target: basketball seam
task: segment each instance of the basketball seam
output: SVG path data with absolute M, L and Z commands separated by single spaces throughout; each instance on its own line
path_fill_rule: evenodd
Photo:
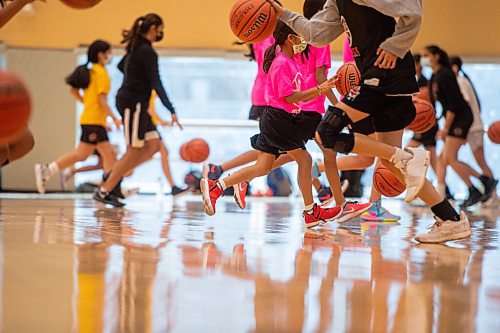
M 242 28 L 237 35 L 238 38 L 240 38 L 240 35 L 248 23 L 249 22 L 257 15 L 262 7 L 268 4 L 268 3 L 269 2 L 265 1 L 257 8 L 252 16 L 243 24 Z
M 232 11 L 234 11 L 230 19 L 230 20 L 231 25 L 233 21 L 235 16 L 236 16 L 238 10 L 247 3 L 252 1 L 253 0 L 248 0 L 246 1 L 241 4 L 237 8 L 233 8 Z
M 254 38 L 246 42 L 251 42 L 260 37 L 263 33 L 269 24 L 271 20 L 269 19 L 266 22 L 265 26 L 261 29 L 260 30 L 260 34 Z M 269 18 L 271 17 L 271 11 L 275 9 L 271 6 L 269 6 Z
M 386 184 L 394 190 L 398 192 L 400 191 L 400 190 L 391 185 L 391 184 L 381 173 L 377 171 L 375 174 L 375 176 L 379 176 L 384 180 Z M 377 185 L 374 185 L 377 187 L 377 191 L 379 189 Z M 377 184 L 377 181 L 375 181 L 374 184 Z M 400 192 L 400 193 L 404 192 L 404 190 Z M 401 183 L 398 179 L 397 181 Z M 382 170 L 386 170 L 388 169 L 384 169 Z

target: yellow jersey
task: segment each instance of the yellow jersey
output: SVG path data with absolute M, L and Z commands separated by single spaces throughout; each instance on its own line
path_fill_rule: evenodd
M 155 100 L 157 96 L 156 92 L 153 90 L 151 94 L 149 105 L 149 106 L 151 109 L 156 111 L 155 104 Z M 159 124 L 159 118 L 155 115 L 150 115 L 154 126 L 158 126 Z
M 105 68 L 98 64 L 94 64 L 90 71 L 90 84 L 84 91 L 83 101 L 84 103 L 84 110 L 80 118 L 80 125 L 96 125 L 105 126 L 106 124 L 107 112 L 100 106 L 99 99 L 99 95 L 109 93 L 111 84 L 109 76 Z

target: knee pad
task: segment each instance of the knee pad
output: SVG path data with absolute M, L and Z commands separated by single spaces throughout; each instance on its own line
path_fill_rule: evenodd
M 331 149 L 344 154 L 350 153 L 354 147 L 354 135 L 351 131 L 348 133 L 342 133 L 343 129 L 353 122 L 344 111 L 337 107 L 333 107 L 328 110 L 318 127 L 318 132 L 321 138 L 324 147 Z

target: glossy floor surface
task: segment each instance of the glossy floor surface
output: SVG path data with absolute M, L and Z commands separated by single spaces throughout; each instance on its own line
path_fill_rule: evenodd
M 438 245 L 419 245 L 413 239 L 415 234 L 426 230 L 433 220 L 428 209 L 410 207 L 400 201 L 385 201 L 389 209 L 404 216 L 400 223 L 362 223 L 359 219 L 340 225 L 333 223 L 306 233 L 301 221 L 300 201 L 263 199 L 250 202 L 244 212 L 228 199 L 220 204 L 215 217 L 205 217 L 199 197 L 187 197 L 174 202 L 170 199 L 151 196 L 140 196 L 130 199 L 126 209 L 109 209 L 95 204 L 89 197 L 2 195 L 0 199 L 0 233 L 1 241 L 0 274 L 0 320 L 2 332 L 269 332 L 500 332 L 500 291 L 499 210 L 477 208 L 469 215 L 473 231 L 470 239 Z

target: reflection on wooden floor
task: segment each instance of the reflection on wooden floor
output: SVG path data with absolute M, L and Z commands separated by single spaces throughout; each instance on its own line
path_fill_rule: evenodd
M 241 211 L 229 200 L 222 204 L 213 219 L 203 215 L 199 197 L 188 197 L 176 202 L 145 196 L 132 199 L 126 209 L 107 209 L 84 197 L 43 198 L 35 196 L 0 196 L 1 265 L 0 269 L 1 295 L 0 320 L 1 332 L 323 332 L 500 332 L 500 291 L 499 210 L 477 208 L 470 216 L 473 234 L 471 239 L 439 245 L 418 245 L 412 238 L 433 222 L 428 209 L 411 207 L 399 201 L 387 201 L 388 208 L 404 217 L 396 224 L 350 222 L 341 225 L 331 223 L 317 230 L 305 231 L 301 221 L 301 203 L 272 199 L 251 201 L 247 210 Z

